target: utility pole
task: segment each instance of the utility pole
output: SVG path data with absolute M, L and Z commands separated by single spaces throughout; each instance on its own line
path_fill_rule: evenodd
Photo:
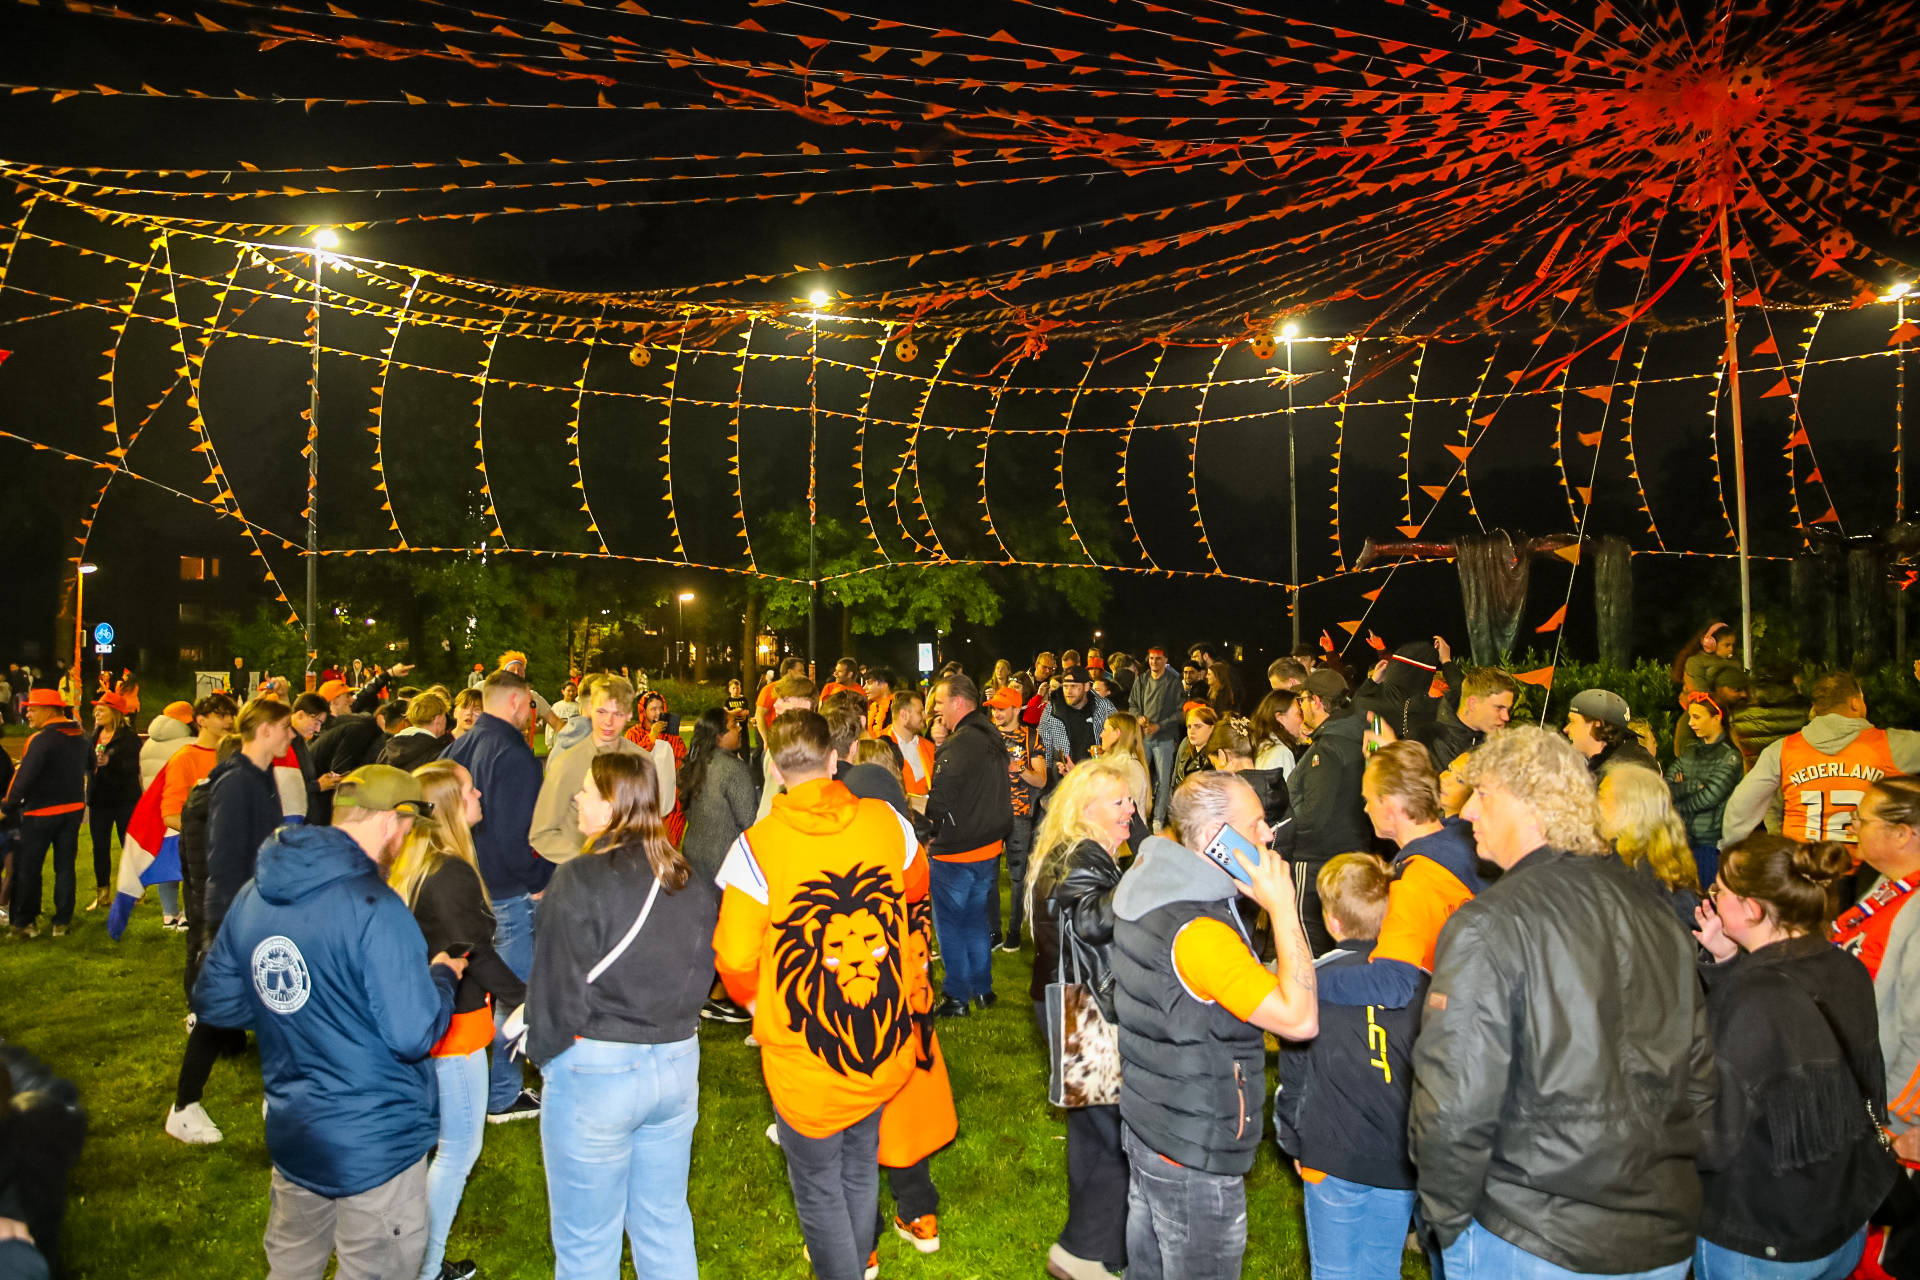
M 815 290 L 810 298 L 815 310 L 809 313 L 809 404 L 810 425 L 808 487 L 808 573 L 809 591 L 808 614 L 808 660 L 811 674 L 816 681 L 819 677 L 817 650 L 817 616 L 819 593 L 817 556 L 817 452 L 818 444 L 817 331 L 818 309 L 826 303 L 828 296 L 824 290 Z
M 1301 642 L 1301 603 L 1297 479 L 1297 446 L 1294 409 L 1292 343 L 1297 331 L 1295 324 L 1289 323 L 1283 327 L 1286 358 L 1286 375 L 1290 541 L 1290 580 L 1293 585 L 1290 595 L 1292 644 L 1296 649 Z
M 1737 344 L 1737 332 L 1726 198 L 1723 192 L 1719 218 L 1719 235 L 1722 261 L 1726 338 L 1726 360 L 1730 389 L 1737 514 L 1737 540 L 1742 618 L 1741 654 L 1744 667 L 1751 672 L 1753 663 L 1751 590 L 1748 533 L 1748 510 L 1744 458 L 1744 440 Z
M 317 495 L 318 467 L 318 431 L 320 407 L 320 323 L 324 250 L 338 245 L 338 238 L 332 231 L 323 229 L 314 236 L 316 248 L 313 254 L 314 286 L 307 449 L 309 468 L 307 495 L 306 596 L 305 613 L 305 688 L 310 691 L 314 687 L 317 656 L 317 576 L 318 554 Z

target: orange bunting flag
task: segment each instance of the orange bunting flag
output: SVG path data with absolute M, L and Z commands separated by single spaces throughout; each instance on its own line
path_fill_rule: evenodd
M 1770 398 L 1782 396 L 1788 396 L 1792 394 L 1790 379 L 1783 375 L 1779 382 L 1768 391 L 1762 394 L 1761 398 Z
M 1583 505 L 1591 505 L 1592 499 L 1592 487 L 1579 486 L 1575 488 Z
M 1343 621 L 1336 624 L 1340 626 L 1350 635 L 1355 635 L 1362 624 L 1362 620 L 1356 620 L 1352 621 Z
M 1579 564 L 1581 548 L 1580 544 L 1576 543 L 1571 545 L 1555 549 L 1552 554 L 1575 565 Z
M 1386 643 L 1374 632 L 1370 630 L 1366 640 L 1367 644 L 1377 652 L 1384 652 L 1386 648 Z
M 1513 673 L 1514 678 L 1519 681 L 1547 688 L 1551 688 L 1555 667 L 1550 666 L 1522 673 Z
M 1823 515 L 1816 518 L 1812 523 L 1838 523 L 1839 519 L 1836 508 L 1830 506 L 1829 510 Z
M 1447 490 L 1446 486 L 1424 486 L 1420 486 L 1422 492 L 1436 501 L 1443 497 Z
M 1786 448 L 1791 449 L 1797 446 L 1805 446 L 1810 447 L 1810 442 L 1805 428 L 1801 426 L 1789 439 L 1786 443 Z
M 1920 325 L 1913 321 L 1905 321 L 1892 330 L 1887 346 L 1896 346 L 1920 336 Z
M 1778 347 L 1776 337 L 1770 334 L 1765 340 L 1752 348 L 1751 354 L 1757 355 L 1764 354 L 1778 354 Z
M 1403 536 L 1410 538 L 1418 536 L 1422 527 L 1421 525 L 1404 525 L 1396 527 Z
M 1597 446 L 1602 440 L 1603 432 L 1594 432 L 1590 433 L 1578 433 L 1577 437 L 1581 445 L 1589 447 Z
M 1535 633 L 1540 634 L 1551 632 L 1559 629 L 1566 621 L 1567 606 L 1563 604 L 1541 625 L 1534 629 Z
M 1808 484 L 1819 483 L 1823 483 L 1823 476 L 1820 468 L 1815 468 L 1813 472 L 1808 475 L 1802 483 Z
M 1467 460 L 1472 446 L 1446 445 L 1443 447 L 1464 464 Z
M 1362 593 L 1362 598 L 1370 602 L 1376 602 L 1382 591 L 1383 589 L 1376 589 L 1370 592 Z
M 1613 387 L 1610 385 L 1597 387 L 1577 388 L 1578 393 L 1605 403 L 1610 403 Z

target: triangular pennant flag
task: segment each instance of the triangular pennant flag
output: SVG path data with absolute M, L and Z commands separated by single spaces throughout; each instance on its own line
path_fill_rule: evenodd
M 1920 336 L 1920 325 L 1912 321 L 1905 321 L 1892 330 L 1887 346 L 1896 346 Z
M 1591 505 L 1592 499 L 1592 489 L 1589 487 L 1575 487 L 1578 494 L 1583 505 Z
M 1751 354 L 1778 354 L 1778 348 L 1775 336 L 1769 335 L 1765 340 L 1754 347 Z
M 1411 538 L 1418 536 L 1422 526 L 1418 525 L 1403 525 L 1396 527 L 1401 534 L 1406 537 Z
M 1578 564 L 1580 560 L 1581 547 L 1579 543 L 1575 543 L 1568 546 L 1555 549 L 1552 554 L 1572 564 Z
M 1594 432 L 1590 433 L 1579 433 L 1577 437 L 1581 445 L 1589 447 L 1597 446 L 1602 440 L 1603 432 Z
M 1566 621 L 1567 606 L 1563 604 L 1541 625 L 1534 629 L 1536 633 L 1547 633 L 1559 629 Z
M 1803 426 L 1795 432 L 1786 443 L 1785 447 L 1789 449 L 1799 446 L 1811 446 L 1806 430 Z
M 1597 387 L 1581 388 L 1575 389 L 1582 395 L 1606 403 L 1610 403 L 1611 395 L 1613 389 L 1611 385 Z
M 1821 470 L 1816 467 L 1805 479 L 1803 483 L 1808 484 L 1823 483 L 1823 476 Z
M 1357 634 L 1358 629 L 1362 624 L 1362 620 L 1355 620 L 1353 621 L 1343 621 L 1336 624 L 1340 626 L 1350 635 Z
M 1362 598 L 1370 602 L 1376 602 L 1382 591 L 1383 589 L 1376 589 L 1370 592 L 1362 593 Z
M 1792 394 L 1790 379 L 1783 375 L 1778 383 L 1768 391 L 1762 394 L 1761 398 L 1770 398 L 1782 396 L 1788 396 Z
M 1461 462 L 1465 464 L 1471 451 L 1471 446 L 1445 445 L 1444 448 Z
M 1823 515 L 1815 519 L 1812 523 L 1838 523 L 1839 519 L 1836 508 L 1830 506 L 1829 510 Z
M 1497 410 L 1479 418 L 1472 419 L 1472 424 L 1478 426 L 1484 427 L 1491 424 L 1497 414 Z
M 1512 673 L 1514 678 L 1519 681 L 1540 686 L 1544 688 L 1550 688 L 1553 680 L 1554 667 L 1550 666 L 1523 673 Z
M 1424 486 L 1420 486 L 1422 492 L 1436 501 L 1443 497 L 1447 490 L 1446 486 Z

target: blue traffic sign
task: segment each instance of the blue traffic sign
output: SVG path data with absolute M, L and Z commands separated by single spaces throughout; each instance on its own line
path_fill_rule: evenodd
M 115 631 L 112 625 L 106 622 L 101 622 L 96 625 L 93 633 L 96 644 L 111 645 L 115 638 Z

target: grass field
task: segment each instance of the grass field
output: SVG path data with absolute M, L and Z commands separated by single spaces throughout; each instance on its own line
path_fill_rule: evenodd
M 259 1114 L 262 1094 L 256 1055 L 224 1060 L 214 1070 L 204 1104 L 227 1138 L 214 1148 L 188 1148 L 162 1133 L 184 1042 L 181 936 L 164 930 L 152 894 L 118 944 L 107 939 L 103 910 L 89 914 L 70 936 L 30 941 L 0 943 L 0 1035 L 35 1052 L 78 1085 L 91 1117 L 87 1148 L 71 1183 L 66 1256 L 72 1275 L 83 1277 L 237 1277 L 262 1274 L 269 1163 Z M 1065 1122 L 1045 1104 L 1045 1054 L 1025 998 L 1031 956 L 995 953 L 997 1008 L 940 1029 L 961 1120 L 960 1136 L 931 1166 L 941 1194 L 942 1251 L 922 1257 L 889 1233 L 880 1246 L 882 1275 L 946 1280 L 1043 1275 L 1045 1250 L 1065 1220 Z M 804 1277 L 808 1274 L 780 1152 L 763 1135 L 772 1118 L 755 1050 L 743 1044 L 744 1028 L 707 1023 L 702 1028 L 701 1118 L 693 1147 L 691 1197 L 703 1274 L 712 1277 Z M 486 1280 L 552 1275 L 537 1123 L 490 1126 L 450 1242 L 449 1257 L 476 1259 Z M 1298 1186 L 1269 1140 L 1249 1178 L 1248 1277 L 1304 1277 L 1307 1271 Z M 91 897 L 90 854 L 82 836 L 80 900 Z M 1425 1266 L 1408 1254 L 1409 1276 L 1424 1280 Z

